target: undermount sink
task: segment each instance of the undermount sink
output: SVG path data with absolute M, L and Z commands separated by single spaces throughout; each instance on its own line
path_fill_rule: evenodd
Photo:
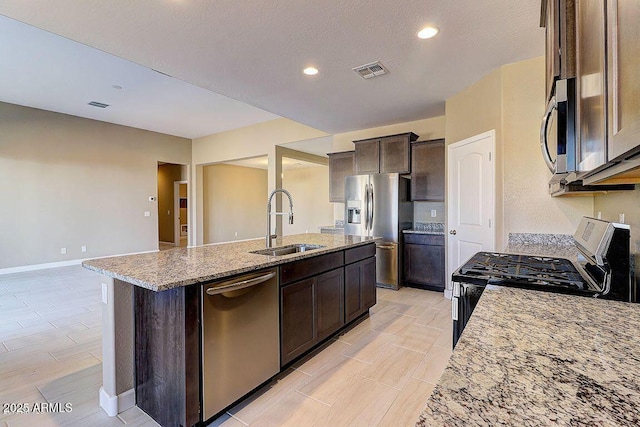
M 275 256 L 279 256 L 297 253 L 318 249 L 326 247 L 321 245 L 307 244 L 292 244 L 292 245 L 263 249 L 261 250 L 251 251 L 251 253 L 263 255 Z

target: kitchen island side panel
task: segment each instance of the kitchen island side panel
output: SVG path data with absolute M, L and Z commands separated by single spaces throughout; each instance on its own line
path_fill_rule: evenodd
M 192 426 L 200 422 L 200 402 L 199 379 L 200 353 L 198 313 L 199 308 L 197 286 L 188 286 L 160 292 L 156 292 L 134 286 L 135 315 L 136 404 L 162 426 Z

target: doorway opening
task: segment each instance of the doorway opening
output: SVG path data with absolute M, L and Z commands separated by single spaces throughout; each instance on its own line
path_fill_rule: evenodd
M 158 162 L 157 184 L 158 232 L 158 244 L 159 250 L 164 250 L 173 248 L 177 246 L 187 246 L 188 240 L 188 189 L 188 166 L 163 162 Z M 180 231 L 184 228 L 184 233 Z

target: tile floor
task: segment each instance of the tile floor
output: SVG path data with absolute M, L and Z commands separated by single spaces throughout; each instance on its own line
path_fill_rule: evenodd
M 298 362 L 267 385 L 214 421 L 210 426 L 412 426 L 421 412 L 451 353 L 450 302 L 437 293 L 407 288 L 396 291 L 378 289 L 378 304 L 371 311 L 371 315 L 327 343 L 320 350 Z M 98 390 L 102 381 L 101 348 L 101 276 L 78 266 L 0 276 L 0 427 L 30 426 L 158 426 L 143 411 L 133 408 L 113 418 L 107 416 L 98 405 Z M 25 404 L 32 410 L 39 404 L 70 403 L 72 410 L 68 412 L 29 414 L 12 413 L 10 403 Z

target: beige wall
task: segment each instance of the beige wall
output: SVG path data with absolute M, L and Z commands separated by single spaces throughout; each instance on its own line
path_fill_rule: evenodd
M 158 165 L 158 196 L 157 200 L 158 206 L 158 226 L 159 240 L 163 242 L 168 242 L 175 243 L 175 237 L 174 222 L 175 218 L 174 205 L 174 181 L 181 181 L 181 165 L 165 163 L 167 164 Z
M 158 227 L 157 204 L 148 200 L 157 193 L 157 161 L 189 164 L 191 149 L 190 140 L 137 129 L 4 103 L 0 103 L 0 193 L 3 199 L 0 221 L 0 268 L 14 267 L 158 249 Z M 60 254 L 62 246 L 68 250 L 66 255 Z M 80 252 L 83 245 L 87 246 L 87 253 Z M 144 216 L 145 211 L 151 212 L 149 217 Z
M 589 196 L 552 198 L 548 193 L 548 182 L 552 175 L 543 160 L 539 144 L 539 134 L 541 118 L 544 114 L 545 102 L 545 65 L 543 56 L 531 60 L 519 62 L 502 67 L 503 123 L 504 211 L 504 238 L 508 238 L 508 232 L 546 233 L 573 234 L 582 216 L 593 214 L 593 197 Z
M 204 243 L 214 243 L 253 238 L 266 236 L 267 173 L 265 169 L 250 168 L 221 164 L 203 167 L 203 209 Z
M 196 244 L 202 244 L 204 237 L 202 220 L 203 216 L 202 165 L 217 163 L 232 160 L 256 157 L 267 155 L 268 159 L 267 186 L 263 194 L 264 200 L 268 197 L 269 192 L 275 189 L 275 145 L 327 136 L 328 134 L 288 119 L 283 118 L 230 131 L 204 137 L 193 140 L 192 163 L 197 166 L 193 169 L 192 180 L 193 186 L 191 194 L 195 194 L 195 200 L 190 201 L 192 212 L 197 219 L 192 226 Z
M 309 232 L 314 233 L 319 232 L 319 227 L 333 224 L 333 205 L 329 202 L 328 185 L 329 180 L 328 173 L 328 166 L 318 166 L 283 171 L 283 188 L 287 189 L 292 195 L 294 210 L 294 224 L 290 225 L 284 216 L 283 223 L 283 235 L 289 235 Z M 288 212 L 288 200 L 284 196 L 282 204 L 283 211 Z
M 621 212 L 625 215 L 625 223 L 629 224 L 631 228 L 631 236 L 630 249 L 632 254 L 635 254 L 635 271 L 636 281 L 640 281 L 640 186 L 636 185 L 635 190 L 626 192 L 615 193 L 611 193 L 604 195 L 599 195 L 595 196 L 594 208 L 595 216 L 600 211 L 602 219 L 619 222 Z
M 581 216 L 593 214 L 593 197 L 567 198 L 553 198 L 548 195 L 547 184 L 551 176 L 542 159 L 539 146 L 539 128 L 545 105 L 544 58 L 540 57 L 504 66 L 494 71 L 467 89 L 446 101 L 446 143 L 451 144 L 492 129 L 496 130 L 496 250 L 502 250 L 507 242 L 509 233 L 573 233 Z

